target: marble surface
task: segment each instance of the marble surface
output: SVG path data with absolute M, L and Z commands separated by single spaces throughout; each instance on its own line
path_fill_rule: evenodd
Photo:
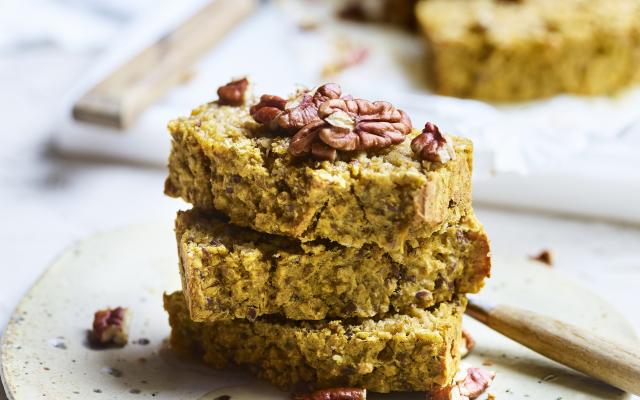
M 4 122 L 0 150 L 0 218 L 3 228 L 0 232 L 3 260 L 0 269 L 0 328 L 4 327 L 17 302 L 48 264 L 66 247 L 87 235 L 125 225 L 168 217 L 183 205 L 179 201 L 165 198 L 162 194 L 164 171 L 145 167 L 58 156 L 50 150 L 49 143 L 52 124 L 55 120 L 60 100 L 79 75 L 90 66 L 96 54 L 91 52 L 76 53 L 42 45 L 0 54 L 0 116 Z M 640 227 L 615 224 L 485 207 L 478 205 L 478 215 L 487 227 L 496 253 L 524 258 L 546 248 L 551 249 L 557 258 L 554 267 L 598 293 L 629 318 L 636 330 L 640 330 L 640 314 L 637 309 L 638 289 L 640 282 Z M 563 293 L 549 293 L 561 302 Z M 163 129 L 164 121 L 158 121 L 158 129 Z

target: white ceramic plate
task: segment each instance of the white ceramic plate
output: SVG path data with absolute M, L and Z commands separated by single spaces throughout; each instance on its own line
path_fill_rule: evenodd
M 127 228 L 93 237 L 75 246 L 55 261 L 24 298 L 12 317 L 2 343 L 2 379 L 9 398 L 14 400 L 51 399 L 214 399 L 224 393 L 234 400 L 251 399 L 285 399 L 289 396 L 239 370 L 215 371 L 200 365 L 175 359 L 165 345 L 169 329 L 161 298 L 163 292 L 178 289 L 179 283 L 175 245 L 171 223 L 159 223 Z M 536 310 L 587 328 L 621 341 L 635 341 L 635 336 L 629 324 L 605 302 L 542 264 L 495 256 L 493 276 L 482 294 L 483 298 Z M 562 367 L 468 319 L 466 324 L 478 343 L 474 353 L 465 360 L 473 365 L 490 364 L 487 368 L 497 371 L 497 379 L 489 392 L 501 399 L 623 399 L 626 394 Z M 86 330 L 91 325 L 93 312 L 101 308 L 120 305 L 132 308 L 134 314 L 129 345 L 122 349 L 92 350 L 86 346 Z M 423 394 L 394 394 L 370 397 L 388 399 L 408 398 L 423 399 Z

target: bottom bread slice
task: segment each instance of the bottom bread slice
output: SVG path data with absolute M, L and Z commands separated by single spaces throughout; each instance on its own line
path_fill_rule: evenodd
M 296 321 L 273 317 L 259 318 L 254 321 L 239 319 L 204 323 L 191 321 L 182 292 L 165 295 L 164 302 L 172 329 L 171 347 L 179 352 L 198 355 L 208 364 L 218 368 L 236 365 L 247 367 L 254 373 L 283 389 L 320 388 L 343 386 L 359 387 L 375 392 L 408 391 L 431 391 L 447 385 L 452 381 L 459 365 L 462 315 L 466 306 L 466 297 L 458 296 L 449 302 L 441 303 L 427 310 L 415 309 L 406 315 L 396 314 L 374 319 Z

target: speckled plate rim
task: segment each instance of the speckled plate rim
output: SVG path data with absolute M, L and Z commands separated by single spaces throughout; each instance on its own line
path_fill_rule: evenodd
M 42 284 L 43 281 L 51 274 L 56 266 L 60 265 L 60 261 L 64 259 L 69 253 L 80 246 L 84 243 L 97 239 L 103 236 L 115 234 L 120 231 L 125 231 L 131 228 L 129 225 L 114 229 L 96 232 L 82 239 L 75 240 L 69 244 L 54 257 L 47 265 L 34 282 L 28 289 L 15 308 L 11 313 L 9 319 L 0 336 L 0 381 L 8 400 L 15 400 L 7 375 L 7 364 L 4 362 L 8 348 L 7 341 L 9 332 L 15 319 L 19 314 L 27 300 L 27 295 Z M 144 226 L 144 223 L 139 224 Z
M 0 382 L 8 400 L 15 400 L 14 393 L 6 371 L 7 365 L 4 361 L 9 350 L 7 344 L 8 338 L 8 334 L 14 323 L 16 317 L 18 317 L 28 300 L 28 296 L 35 290 L 42 285 L 45 280 L 51 275 L 56 272 L 56 268 L 63 268 L 62 260 L 84 244 L 97 240 L 103 237 L 111 236 L 130 231 L 132 229 L 154 225 L 158 225 L 158 222 L 150 221 L 145 221 L 130 225 L 126 225 L 110 229 L 98 231 L 83 238 L 75 240 L 66 246 L 54 256 L 20 300 L 15 308 L 10 314 L 7 324 L 1 332 L 0 341 Z M 166 223 L 168 228 L 173 230 L 173 221 Z

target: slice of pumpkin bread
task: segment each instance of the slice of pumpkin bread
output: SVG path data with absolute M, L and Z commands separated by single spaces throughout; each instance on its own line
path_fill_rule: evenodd
M 636 0 L 529 0 L 515 1 L 493 0 L 421 0 L 416 7 L 417 19 L 425 38 L 431 78 L 435 91 L 445 95 L 476 98 L 505 102 L 527 100 L 552 96 L 561 93 L 588 95 L 610 94 L 640 81 L 640 2 Z
M 417 247 L 392 255 L 371 243 L 360 248 L 346 247 L 327 241 L 300 242 L 289 238 L 261 233 L 229 224 L 224 216 L 195 210 L 177 213 L 176 232 L 182 280 L 187 306 L 194 321 L 210 321 L 239 318 L 255 319 L 264 314 L 279 314 L 287 318 L 298 320 L 317 320 L 327 318 L 371 317 L 392 312 L 407 312 L 414 307 L 425 308 L 453 298 L 459 293 L 479 292 L 490 271 L 489 245 L 485 232 L 473 214 L 463 217 L 454 225 L 444 227 L 427 238 L 420 239 Z
M 333 161 L 321 161 L 312 158 L 294 157 L 289 149 L 293 137 L 271 131 L 253 119 L 248 105 L 228 106 L 212 102 L 194 109 L 189 117 L 173 120 L 168 126 L 173 140 L 165 189 L 167 195 L 181 198 L 202 210 L 216 210 L 228 216 L 232 224 L 253 228 L 258 231 L 297 238 L 303 241 L 327 239 L 345 246 L 358 247 L 371 243 L 391 252 L 418 245 L 419 239 L 428 237 L 448 223 L 457 221 L 471 210 L 472 142 L 458 137 L 449 140 L 453 158 L 446 163 L 421 160 L 413 153 L 410 142 L 421 132 L 412 129 L 403 142 L 383 149 L 347 152 Z
M 218 368 L 234 365 L 244 366 L 260 377 L 286 389 L 303 386 L 318 388 L 346 386 L 362 388 L 375 392 L 406 391 L 431 391 L 449 384 L 457 370 L 460 358 L 461 324 L 466 301 L 462 295 L 449 302 L 442 303 L 428 310 L 416 309 L 405 315 L 393 314 L 377 319 L 368 319 L 308 321 L 294 321 L 277 318 L 260 318 L 254 321 L 241 319 L 204 323 L 192 322 L 181 291 L 165 296 L 164 302 L 172 329 L 171 346 L 181 352 L 201 356 L 204 362 Z

